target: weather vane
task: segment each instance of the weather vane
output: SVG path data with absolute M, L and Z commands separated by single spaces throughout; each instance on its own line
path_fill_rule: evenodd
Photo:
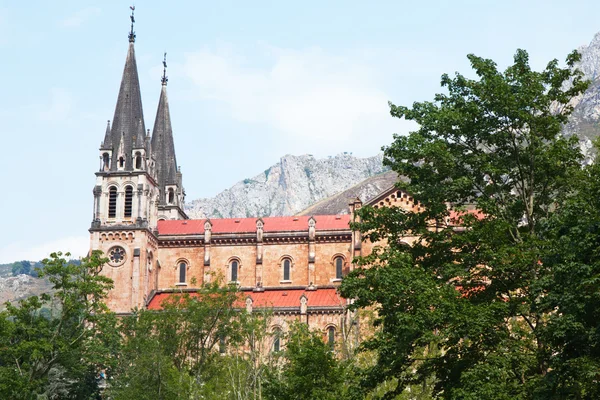
M 131 13 L 131 17 L 130 15 L 131 23 L 131 28 L 128 38 L 129 36 L 129 40 L 131 43 L 135 42 L 135 38 L 136 36 L 134 30 L 134 26 L 135 20 L 134 15 L 135 7 L 133 4 L 131 7 L 130 5 Z
M 163 64 L 163 75 L 161 79 L 162 84 L 165 85 L 167 84 L 168 80 L 168 78 L 166 74 L 167 65 L 166 60 L 167 53 L 165 51 L 164 55 Z

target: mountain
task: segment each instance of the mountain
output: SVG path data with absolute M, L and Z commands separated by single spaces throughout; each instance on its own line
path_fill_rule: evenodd
M 37 278 L 23 274 L 15 276 L 0 276 L 0 310 L 4 309 L 4 302 L 9 301 L 14 302 L 35 295 L 39 295 L 43 293 L 52 293 L 52 284 L 47 279 Z
M 396 172 L 392 171 L 386 171 L 386 172 L 370 177 L 344 191 L 322 200 L 302 211 L 297 215 L 317 215 L 340 214 L 347 214 L 349 210 L 348 204 L 350 199 L 358 198 L 365 202 L 393 186 L 398 181 L 398 176 Z
M 579 47 L 578 50 L 582 56 L 581 62 L 577 63 L 576 68 L 580 69 L 584 74 L 585 78 L 591 80 L 590 86 L 586 92 L 573 100 L 572 104 L 574 108 L 573 112 L 563 131 L 565 135 L 570 136 L 575 135 L 580 138 L 582 149 L 587 158 L 591 157 L 592 142 L 600 133 L 600 32 L 595 35 L 590 44 Z
M 312 215 L 346 212 L 348 199 L 358 197 L 365 201 L 377 193 L 391 186 L 396 176 L 386 170 L 382 165 L 382 155 L 366 158 L 357 158 L 347 153 L 324 159 L 317 159 L 310 155 L 295 156 L 287 155 L 281 158 L 279 162 L 253 178 L 243 180 L 212 198 L 193 200 L 187 204 L 186 211 L 191 218 L 222 217 L 241 217 L 292 215 L 299 213 Z M 600 31 L 588 45 L 582 46 L 577 50 L 583 55 L 577 66 L 584 74 L 585 78 L 592 81 L 590 87 L 584 94 L 572 100 L 574 110 L 569 121 L 562 130 L 565 135 L 579 137 L 582 149 L 588 161 L 594 156 L 592 141 L 600 135 Z
M 281 158 L 279 162 L 258 175 L 239 182 L 212 198 L 193 200 L 186 205 L 186 211 L 190 218 L 235 218 L 269 216 L 293 215 L 322 200 L 344 191 L 368 178 L 384 173 L 387 169 L 382 164 L 382 154 L 366 158 L 359 158 L 347 153 L 343 153 L 330 158 L 318 159 L 310 155 L 293 156 L 287 155 Z

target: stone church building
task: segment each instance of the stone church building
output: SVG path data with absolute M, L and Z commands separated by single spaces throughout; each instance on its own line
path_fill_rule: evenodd
M 226 282 L 238 285 L 247 310 L 267 307 L 273 310 L 273 328 L 285 331 L 289 322 L 296 319 L 307 322 L 311 328 L 321 330 L 332 342 L 337 337 L 347 301 L 339 296 L 337 289 L 344 275 L 351 271 L 353 257 L 370 252 L 372 244 L 362 240 L 360 233 L 349 229 L 355 210 L 363 205 L 359 199 L 349 201 L 349 214 L 335 215 L 294 216 L 190 220 L 185 213 L 181 170 L 177 163 L 168 102 L 166 72 L 162 78 L 158 106 L 151 134 L 145 125 L 135 53 L 135 35 L 132 28 L 129 38 L 129 46 L 113 119 L 108 124 L 99 151 L 100 164 L 94 189 L 94 213 L 90 230 L 91 250 L 102 250 L 110 261 L 103 268 L 102 273 L 114 281 L 114 289 L 109 293 L 108 306 L 117 313 L 127 313 L 134 308 L 160 309 L 162 300 L 176 292 L 190 291 L 219 276 Z M 408 208 L 419 207 L 408 194 L 392 188 L 368 202 L 377 207 L 394 205 Z

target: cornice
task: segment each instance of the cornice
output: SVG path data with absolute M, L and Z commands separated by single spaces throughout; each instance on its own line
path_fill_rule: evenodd
M 232 233 L 216 233 L 212 232 L 210 242 L 211 246 L 251 245 L 257 244 L 257 236 L 255 232 L 234 234 Z M 190 235 L 159 235 L 158 240 L 161 246 L 170 247 L 189 247 L 204 246 L 205 234 L 192 234 Z M 262 243 L 266 245 L 272 244 L 291 243 L 309 243 L 309 238 L 308 231 L 298 231 L 294 232 L 272 232 L 264 233 Z M 346 242 L 351 242 L 352 238 L 352 230 L 325 231 L 317 231 L 315 239 L 317 243 Z

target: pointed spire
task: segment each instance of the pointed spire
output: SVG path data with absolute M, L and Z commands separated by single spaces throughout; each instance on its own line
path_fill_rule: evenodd
M 157 179 L 160 190 L 160 203 L 165 204 L 166 202 L 165 194 L 166 190 L 166 185 L 177 185 L 177 165 L 174 144 L 167 93 L 165 83 L 161 88 L 161 92 L 152 137 L 151 147 L 156 163 L 156 171 Z
M 134 148 L 137 149 L 144 149 L 145 147 L 145 132 L 144 128 L 143 123 L 140 119 L 138 122 L 138 128 L 136 132 Z
M 123 73 L 116 106 L 111 131 L 112 141 L 113 145 L 117 144 L 123 135 L 123 141 L 125 162 L 124 171 L 133 171 L 132 149 L 137 145 L 136 141 L 140 131 L 143 139 L 145 130 L 140 87 L 135 54 L 134 42 L 131 38 L 136 38 L 132 28 L 129 47 Z M 117 170 L 117 153 L 116 150 L 113 154 L 112 170 Z M 132 9 L 132 27 L 134 22 L 133 15 L 134 6 Z
M 112 148 L 112 140 L 111 133 L 110 120 L 107 121 L 107 126 L 104 139 L 101 146 L 101 149 L 106 149 L 111 150 Z
M 125 142 L 124 133 L 122 133 L 120 138 L 119 143 L 116 154 L 115 161 L 115 169 L 123 169 L 125 165 L 124 166 L 124 162 L 121 162 L 121 159 L 125 160 L 127 159 L 125 151 Z

